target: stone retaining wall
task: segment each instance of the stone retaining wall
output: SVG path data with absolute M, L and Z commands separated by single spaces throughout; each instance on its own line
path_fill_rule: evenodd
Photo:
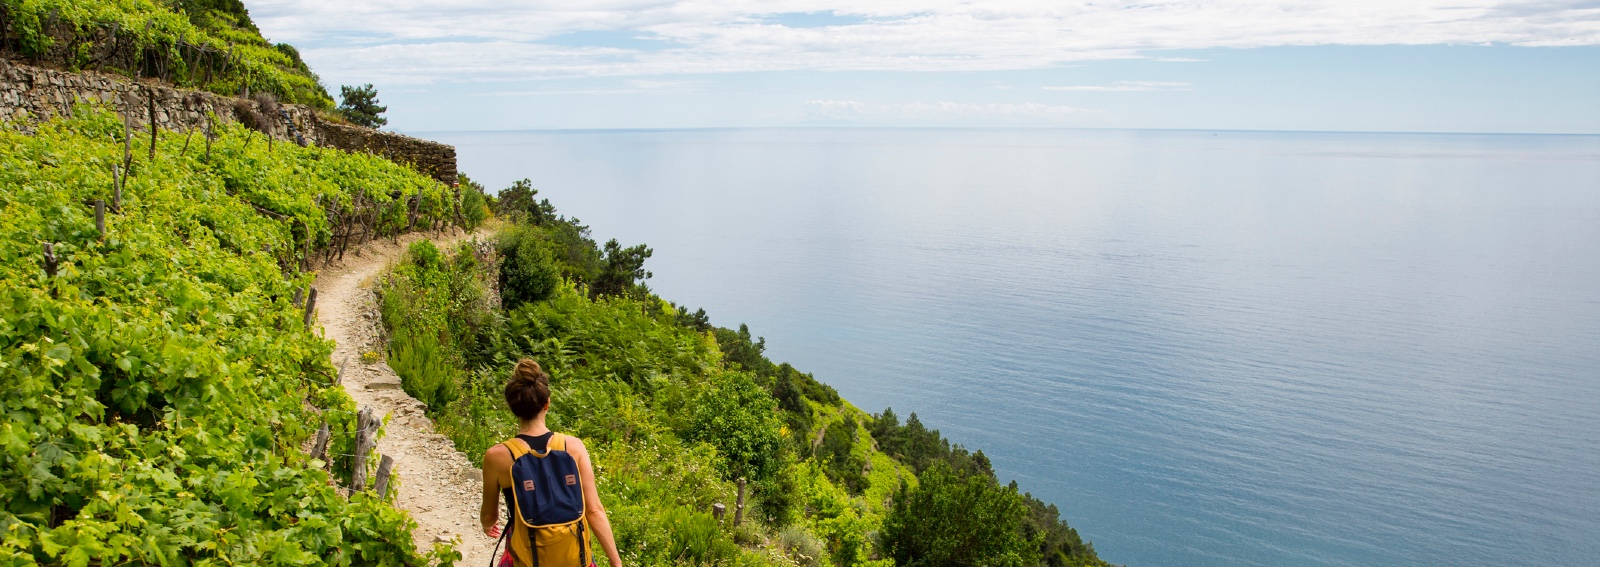
M 239 122 L 280 139 L 291 140 L 290 123 L 309 143 L 353 152 L 368 151 L 410 166 L 448 185 L 457 181 L 455 148 L 451 146 L 398 134 L 321 120 L 311 108 L 299 105 L 273 104 L 197 91 L 178 89 L 156 82 L 136 82 L 120 76 L 91 72 L 74 73 L 25 65 L 0 58 L 0 122 L 19 120 L 42 120 L 69 113 L 73 105 L 82 102 L 105 103 L 138 128 L 147 128 L 152 116 L 159 128 L 182 131 L 205 127 L 208 113 L 228 122 Z M 270 106 L 281 107 L 282 114 L 273 117 Z

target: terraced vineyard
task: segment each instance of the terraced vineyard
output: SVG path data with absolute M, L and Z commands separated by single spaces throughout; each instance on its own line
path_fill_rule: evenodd
M 122 121 L 108 112 L 81 106 L 72 119 L 0 130 L 0 533 L 0 565 L 137 563 L 386 565 L 450 563 L 456 555 L 446 544 L 425 551 L 412 545 L 412 520 L 370 493 L 344 494 L 352 474 L 371 474 L 336 458 L 333 465 L 310 459 L 301 448 L 324 421 L 333 428 L 331 454 L 349 454 L 355 409 L 328 360 L 331 344 L 312 332 L 294 298 L 312 279 L 300 267 L 335 244 L 335 236 L 382 237 L 418 227 L 464 221 L 453 194 L 429 178 L 377 157 L 276 142 L 237 126 L 221 128 L 213 141 L 200 134 L 161 133 L 152 159 L 146 136 L 126 136 Z
M 151 0 L 0 0 L 0 53 L 22 57 L 32 63 L 74 70 L 90 69 L 139 77 L 158 78 L 167 83 L 229 95 L 247 92 L 270 92 L 283 102 L 303 104 L 329 111 L 335 102 L 292 45 L 271 43 L 261 36 L 240 0 L 181 0 L 158 2 Z

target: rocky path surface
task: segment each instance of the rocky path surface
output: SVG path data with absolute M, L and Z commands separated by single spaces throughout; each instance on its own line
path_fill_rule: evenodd
M 495 542 L 483 535 L 477 521 L 481 494 L 481 477 L 476 458 L 461 454 L 447 437 L 435 433 L 432 422 L 424 415 L 424 405 L 402 391 L 399 378 L 385 362 L 362 363 L 363 352 L 383 352 L 374 286 L 378 278 L 415 240 L 430 238 L 443 249 L 468 238 L 486 238 L 487 232 L 468 234 L 458 231 L 451 233 L 412 234 L 395 241 L 379 240 L 347 253 L 343 261 L 327 265 L 317 274 L 317 317 L 327 338 L 337 342 L 332 361 L 336 367 L 345 366 L 343 385 L 361 408 L 372 407 L 375 415 L 391 417 L 376 451 L 392 457 L 399 480 L 397 506 L 409 511 L 418 524 L 415 536 L 419 549 L 428 550 L 435 542 L 459 538 L 458 550 L 464 555 L 460 565 L 486 565 Z

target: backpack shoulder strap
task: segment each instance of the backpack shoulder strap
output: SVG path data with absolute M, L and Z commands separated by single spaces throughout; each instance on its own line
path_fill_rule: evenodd
M 514 437 L 502 443 L 510 451 L 513 463 L 523 456 L 531 453 L 531 449 L 524 440 Z
M 567 449 L 568 441 L 567 443 L 568 436 L 558 433 L 552 435 L 547 447 L 547 451 L 566 451 Z

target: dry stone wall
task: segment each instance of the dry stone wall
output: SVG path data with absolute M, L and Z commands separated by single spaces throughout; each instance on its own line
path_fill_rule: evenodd
M 286 104 L 265 104 L 254 100 L 222 96 L 207 92 L 179 89 L 155 82 L 136 82 L 120 76 L 91 72 L 75 73 L 20 64 L 0 58 L 0 122 L 43 120 L 69 113 L 76 104 L 87 102 L 107 105 L 138 128 L 147 128 L 152 118 L 159 128 L 182 131 L 204 128 L 210 115 L 227 122 L 239 122 L 280 139 L 292 140 L 291 126 L 310 143 L 355 152 L 370 152 L 410 166 L 448 185 L 457 182 L 455 147 L 394 133 L 321 120 L 310 107 Z M 268 107 L 279 107 L 281 114 Z

